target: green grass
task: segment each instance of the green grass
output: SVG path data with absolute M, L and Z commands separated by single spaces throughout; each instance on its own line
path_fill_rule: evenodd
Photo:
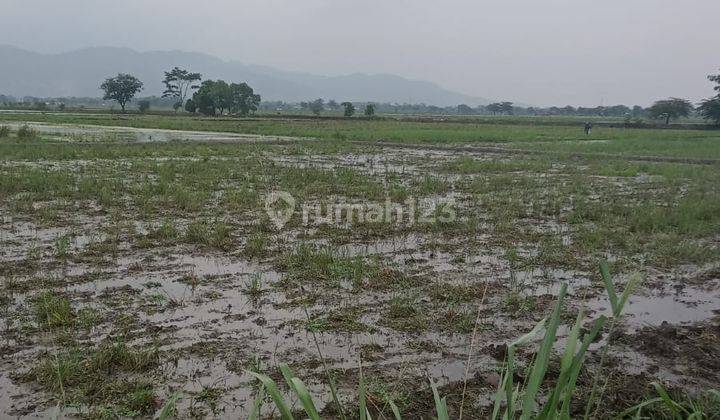
M 470 144 L 499 143 L 523 149 L 527 148 L 564 153 L 584 152 L 635 155 L 679 156 L 705 158 L 720 158 L 720 150 L 715 146 L 720 138 L 719 132 L 711 130 L 636 129 L 597 127 L 589 137 L 584 135 L 581 122 L 576 125 L 547 125 L 559 120 L 540 121 L 519 117 L 505 117 L 498 121 L 503 123 L 460 124 L 448 122 L 423 122 L 376 120 L 332 120 L 250 119 L 206 118 L 181 116 L 137 115 L 127 116 L 93 114 L 89 115 L 71 114 L 46 115 L 38 114 L 3 115 L 3 120 L 36 121 L 54 123 L 100 125 L 224 132 L 318 138 L 322 139 L 368 141 L 383 140 L 413 143 L 466 143 Z
M 157 349 L 138 349 L 132 348 L 121 342 L 103 344 L 93 350 L 75 346 L 45 356 L 25 375 L 26 379 L 33 380 L 55 395 L 57 399 L 66 404 L 93 404 L 102 413 L 112 413 L 116 416 L 134 417 L 154 413 L 156 404 L 155 386 L 147 375 L 160 364 Z
M 51 328 L 68 327 L 73 325 L 75 317 L 75 312 L 67 298 L 57 295 L 50 291 L 45 291 L 35 298 L 33 302 L 35 317 L 37 324 L 43 328 Z

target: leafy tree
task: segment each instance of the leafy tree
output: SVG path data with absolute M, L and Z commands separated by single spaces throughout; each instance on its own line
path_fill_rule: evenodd
M 500 109 L 502 113 L 509 115 L 513 115 L 514 111 L 513 103 L 511 102 L 501 102 L 500 105 Z
M 101 85 L 100 88 L 105 92 L 103 99 L 106 100 L 114 100 L 118 102 L 123 112 L 125 112 L 125 107 L 127 103 L 131 101 L 136 94 L 143 89 L 143 83 L 138 79 L 132 75 L 120 73 L 115 77 L 106 79 Z
M 473 109 L 469 106 L 465 104 L 459 104 L 457 108 L 458 114 L 463 115 L 470 115 L 473 113 Z
M 356 110 L 352 102 L 344 102 L 341 104 L 344 109 L 344 116 L 347 117 L 352 117 L 355 113 Z
M 170 72 L 165 72 L 165 76 L 163 83 L 166 88 L 162 96 L 164 98 L 177 98 L 177 102 L 173 106 L 176 111 L 185 104 L 185 99 L 190 91 L 200 87 L 195 83 L 200 81 L 202 77 L 200 73 L 193 73 L 175 66 Z
M 260 95 L 255 94 L 252 88 L 248 84 L 244 83 L 237 84 L 233 83 L 229 86 L 230 100 L 228 108 L 231 112 L 238 113 L 243 116 L 247 115 L 251 112 L 256 112 L 261 100 Z
M 364 111 L 365 116 L 368 117 L 373 117 L 375 114 L 375 108 L 376 108 L 375 104 L 369 103 L 367 104 L 366 105 Z
M 185 110 L 190 113 L 195 113 L 197 109 L 197 106 L 193 99 L 188 99 L 185 104 Z
M 257 110 L 261 100 L 260 95 L 255 94 L 252 88 L 244 82 L 239 84 L 233 83 L 228 85 L 225 81 L 219 80 L 215 81 L 211 80 L 205 80 L 201 85 L 198 91 L 194 93 L 192 100 L 192 105 L 204 115 L 222 115 L 226 110 L 231 113 L 237 113 L 242 115 L 246 115 Z
M 706 119 L 714 121 L 718 125 L 720 125 L 720 94 L 718 96 L 704 100 L 697 109 L 701 116 Z
M 513 102 L 501 102 L 499 103 L 494 103 L 490 104 L 485 108 L 489 111 L 494 115 L 499 113 L 500 114 L 505 114 L 512 115 L 514 111 Z
M 319 98 L 307 104 L 309 109 L 310 109 L 313 114 L 319 116 L 324 109 L 324 103 L 323 99 Z
M 716 85 L 714 88 L 714 90 L 718 92 L 718 95 L 720 95 L 720 74 L 716 75 L 710 75 L 706 78 L 712 82 L 716 83 Z
M 142 100 L 138 102 L 138 108 L 141 113 L 145 113 L 150 109 L 150 105 L 151 105 L 149 100 Z
M 717 124 L 720 125 L 720 74 L 716 75 L 709 75 L 708 80 L 715 83 L 714 89 L 719 94 L 711 98 L 705 100 L 701 102 L 700 106 L 698 107 L 698 111 L 705 119 L 712 120 Z
M 669 124 L 670 120 L 682 117 L 687 117 L 693 108 L 692 104 L 687 100 L 678 98 L 668 98 L 670 99 L 656 101 L 648 110 L 649 117 L 655 119 L 664 119 L 666 124 Z
M 642 116 L 645 114 L 645 110 L 642 106 L 636 105 L 632 107 L 632 116 L 637 118 Z
M 225 81 L 219 80 L 215 81 L 211 80 L 207 80 L 202 82 L 199 89 L 193 94 L 193 100 L 196 105 L 198 110 L 204 115 L 213 116 L 217 114 L 222 115 L 226 109 L 230 109 L 232 102 L 232 92 L 229 85 Z
M 342 104 L 338 104 L 335 100 L 332 99 L 328 101 L 327 104 L 328 109 L 332 110 L 336 110 L 339 109 Z

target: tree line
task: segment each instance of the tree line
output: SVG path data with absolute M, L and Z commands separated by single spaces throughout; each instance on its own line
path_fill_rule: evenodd
M 201 82 L 202 74 L 175 67 L 166 73 L 162 82 L 165 87 L 162 97 L 173 99 L 173 108 L 177 111 L 182 108 L 191 113 L 199 112 L 209 116 L 222 115 L 226 113 L 244 116 L 256 111 L 261 102 L 261 97 L 246 83 L 228 83 L 222 80 L 206 80 Z M 108 78 L 101 84 L 100 88 L 104 93 L 103 100 L 116 100 L 124 113 L 128 103 L 143 89 L 144 83 L 133 75 L 121 73 L 114 77 Z M 149 110 L 149 101 L 139 101 L 139 108 L 141 112 Z
M 299 103 L 299 107 L 300 109 L 309 111 L 318 116 L 326 109 L 334 111 L 342 109 L 344 117 L 351 117 L 355 115 L 357 110 L 354 103 L 347 101 L 339 103 L 332 99 L 326 103 L 321 97 L 312 101 L 304 102 L 305 101 Z M 367 117 L 371 117 L 375 115 L 376 109 L 376 105 L 373 103 L 366 103 L 363 109 L 363 114 Z M 277 109 L 283 109 L 282 102 L 280 102 Z
M 300 109 L 319 115 L 325 110 L 340 111 L 347 117 L 356 116 L 359 108 L 364 116 L 371 117 L 377 113 L 457 115 L 507 115 L 620 117 L 630 121 L 648 118 L 662 121 L 667 124 L 678 118 L 696 115 L 720 125 L 720 74 L 707 76 L 708 80 L 714 84 L 715 95 L 702 101 L 695 107 L 690 101 L 680 98 L 670 98 L 657 101 L 647 108 L 637 105 L 632 107 L 621 105 L 590 107 L 523 107 L 507 101 L 472 107 L 466 104 L 444 107 L 422 104 L 375 103 L 326 101 L 320 98 L 310 101 L 297 103 L 278 101 L 266 101 L 261 103 L 261 97 L 246 83 L 230 83 L 220 80 L 207 80 L 200 83 L 202 76 L 198 73 L 193 73 L 176 67 L 166 73 L 163 82 L 165 89 L 161 98 L 146 98 L 138 102 L 138 108 L 142 111 L 148 110 L 151 104 L 170 105 L 177 111 L 182 108 L 191 113 L 199 112 L 205 115 L 222 115 L 226 113 L 246 115 L 260 109 L 268 111 L 292 111 Z M 45 98 L 25 97 L 20 100 L 10 96 L 0 95 L 0 103 L 6 107 L 44 111 L 53 108 L 64 111 L 66 104 L 77 107 L 102 105 L 97 98 Z M 124 112 L 126 106 L 143 88 L 143 83 L 135 77 L 127 74 L 120 74 L 106 80 L 101 86 L 105 94 L 103 98 L 117 101 Z

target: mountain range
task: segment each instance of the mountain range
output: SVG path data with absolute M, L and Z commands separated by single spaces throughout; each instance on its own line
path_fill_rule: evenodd
M 227 61 L 202 53 L 175 51 L 157 51 L 139 52 L 128 48 L 106 47 L 95 47 L 55 54 L 43 54 L 14 47 L 0 45 L 0 94 L 22 97 L 26 96 L 43 97 L 101 97 L 99 86 L 103 80 L 122 72 L 133 74 L 145 83 L 145 87 L 140 96 L 160 95 L 163 90 L 162 80 L 164 72 L 175 66 L 201 73 L 204 79 L 221 79 L 231 82 L 247 82 L 266 100 L 281 100 L 291 102 L 305 101 L 320 98 L 342 101 L 416 103 L 441 106 L 451 106 L 463 103 L 473 106 L 490 103 L 487 99 L 465 95 L 445 89 L 432 82 L 411 80 L 392 74 L 354 74 L 335 76 L 325 76 L 299 72 L 286 71 L 266 66 L 247 64 L 236 61 Z

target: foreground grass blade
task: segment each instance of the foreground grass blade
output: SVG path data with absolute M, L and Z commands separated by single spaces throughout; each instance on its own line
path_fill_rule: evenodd
M 389 404 L 394 416 L 396 420 L 402 420 L 402 418 L 398 407 L 397 406 L 392 400 L 388 400 L 388 404 Z
M 360 368 L 359 392 L 359 416 L 360 420 L 367 420 L 368 414 L 367 410 L 366 393 L 366 388 L 363 374 Z
M 261 386 L 258 391 L 258 393 L 254 401 L 252 410 L 247 420 L 256 420 L 260 419 L 260 413 L 262 405 L 265 395 L 265 387 Z
M 591 343 L 594 342 L 600 332 L 607 322 L 607 318 L 604 316 L 600 316 L 595 322 L 592 330 L 583 336 L 582 345 L 574 359 L 572 366 L 569 372 L 569 376 L 566 387 L 563 403 L 561 410 L 565 418 L 569 418 L 570 405 L 572 397 L 582 365 L 584 364 L 585 356 Z
M 547 319 L 543 318 L 531 331 L 518 338 L 509 344 L 508 347 L 518 347 L 528 343 L 529 342 L 534 339 L 545 326 Z
M 181 396 L 181 392 L 175 392 L 167 400 L 158 416 L 158 420 L 168 420 L 174 417 L 177 411 L 176 407 L 177 403 Z
M 273 400 L 283 420 L 295 420 L 291 412 L 278 388 L 276 383 L 269 377 L 263 374 L 247 371 L 246 372 L 261 381 Z
M 298 378 L 294 376 L 291 380 L 293 387 L 301 402 L 306 413 L 311 420 L 320 420 L 321 418 L 316 408 L 308 390 L 304 383 Z
M 523 397 L 521 419 L 526 420 L 533 415 L 535 410 L 537 393 L 544 378 L 548 365 L 552 347 L 555 342 L 557 330 L 560 323 L 560 319 L 565 297 L 567 292 L 567 284 L 563 284 L 560 289 L 555 308 L 548 324 L 544 338 L 535 360 L 534 365 L 525 389 L 525 393 Z
M 292 371 L 286 363 L 282 363 L 280 366 L 280 370 L 288 385 L 292 391 L 294 391 L 303 406 L 304 410 L 311 420 L 321 420 L 317 410 L 306 386 Z
M 441 398 L 438 391 L 437 386 L 430 379 L 430 382 L 434 397 L 437 414 L 437 420 L 449 420 L 449 416 L 448 412 L 446 399 L 445 397 Z
M 674 418 L 678 418 L 678 419 L 687 417 L 690 413 L 679 404 L 672 399 L 662 385 L 654 381 L 651 385 L 652 385 L 662 400 L 664 404 L 672 413 Z M 679 414 L 681 410 L 684 415 Z
M 618 306 L 618 299 L 610 273 L 609 267 L 607 262 L 604 261 L 600 263 L 600 267 L 601 277 L 605 286 L 611 306 L 612 312 L 614 315 L 614 317 L 617 312 Z
M 620 300 L 618 304 L 617 312 L 613 312 L 615 317 L 620 317 L 627 301 L 636 288 L 642 280 L 642 278 L 639 274 L 635 274 L 627 283 L 624 288 L 623 293 Z

